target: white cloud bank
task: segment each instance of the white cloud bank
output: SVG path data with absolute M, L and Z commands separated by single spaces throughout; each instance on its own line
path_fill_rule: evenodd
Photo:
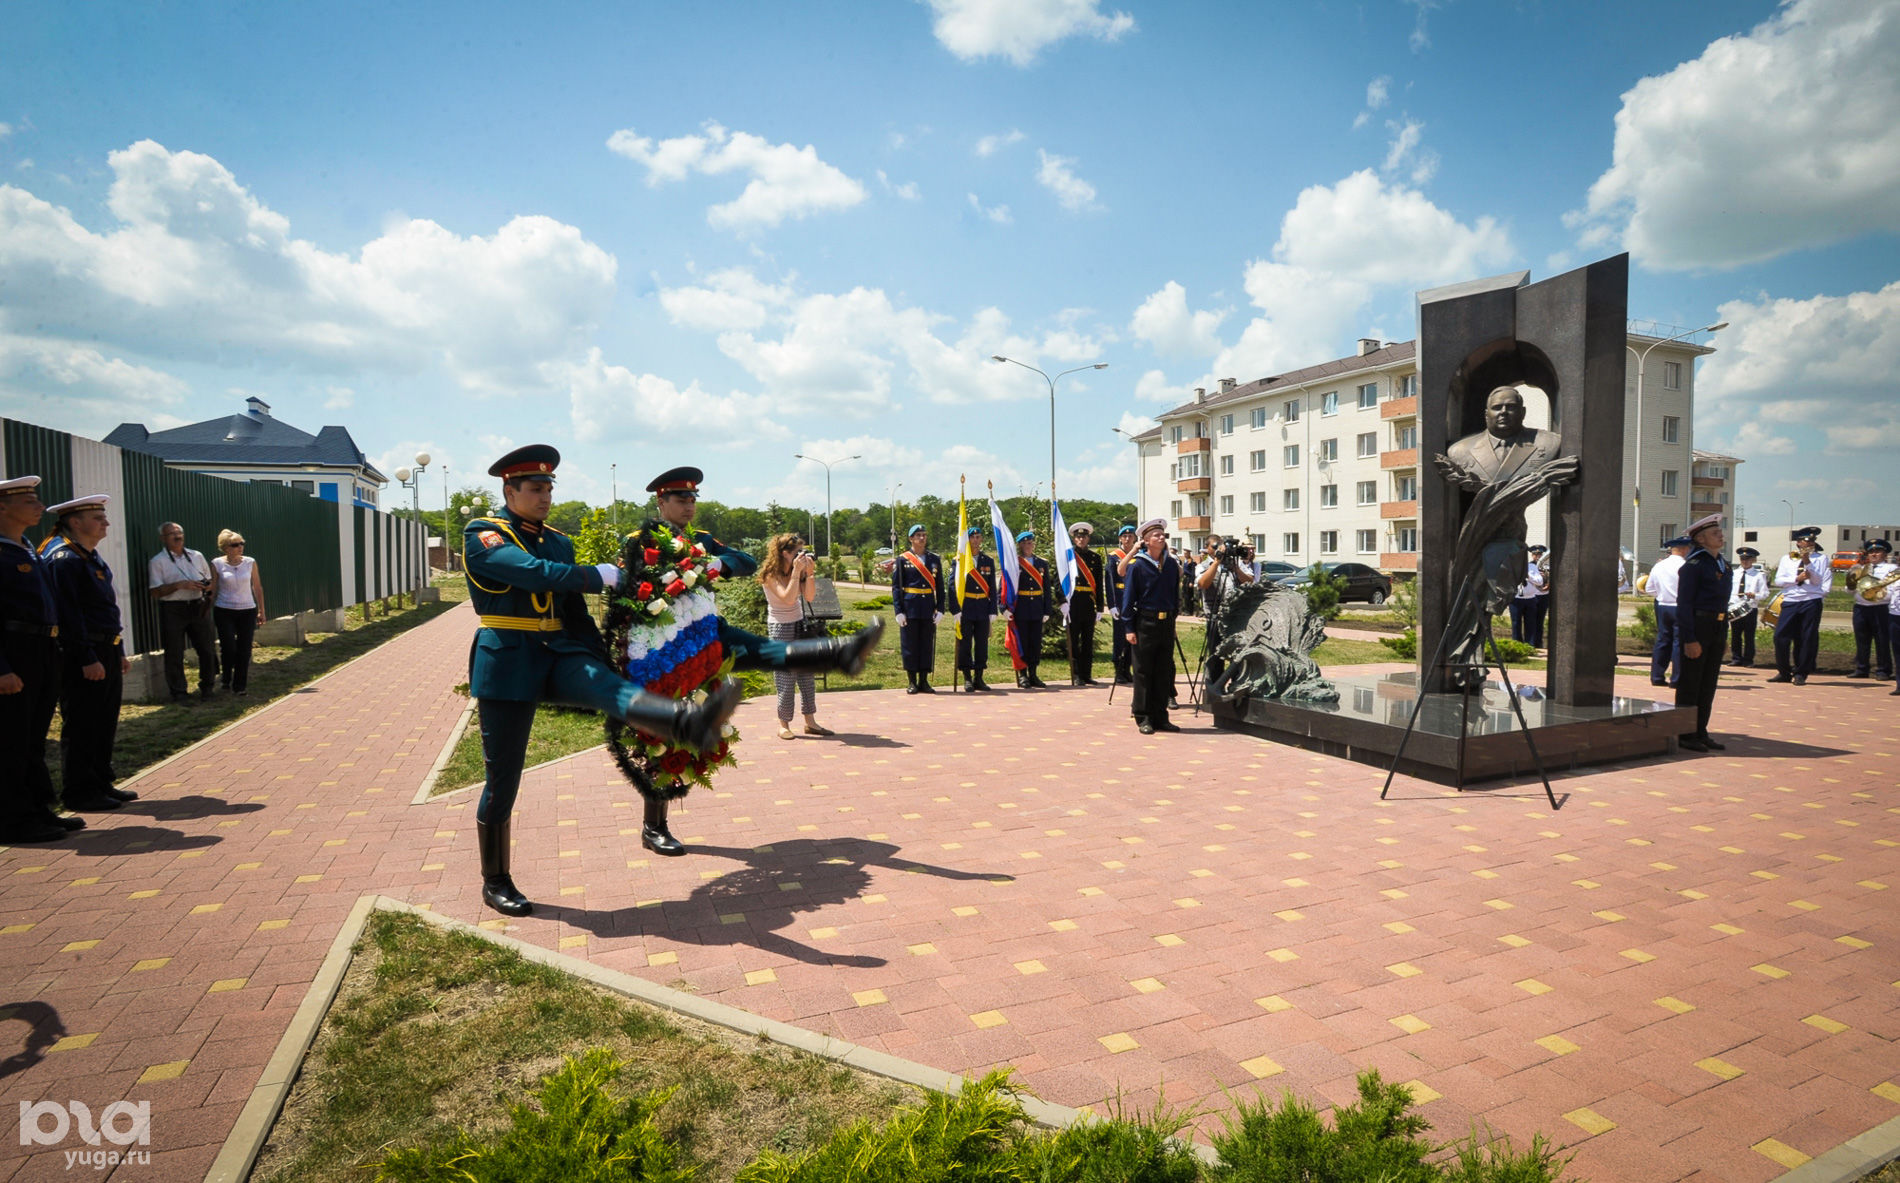
M 1188 308 L 1185 289 L 1178 282 L 1170 281 L 1159 290 L 1150 295 L 1134 313 L 1129 328 L 1134 336 L 1149 343 L 1156 351 L 1165 355 L 1197 357 L 1211 357 L 1220 350 L 1219 328 L 1231 309 L 1192 311 Z
M 1052 193 L 1063 208 L 1072 212 L 1098 209 L 1096 187 L 1074 173 L 1075 159 L 1051 154 L 1038 148 L 1040 164 L 1036 177 L 1037 181 Z
M 1087 36 L 1112 43 L 1136 28 L 1134 17 L 1124 12 L 1105 14 L 1099 10 L 1100 0 L 929 0 L 935 15 L 932 31 L 940 43 L 959 59 L 968 62 L 988 57 L 1001 57 L 1020 67 L 1029 66 L 1044 48 L 1072 36 Z
M 1568 216 L 1588 248 L 1619 239 L 1642 265 L 1665 270 L 1732 267 L 1869 233 L 1900 229 L 1900 28 L 1898 0 L 1794 0 L 1749 33 L 1714 41 L 1699 57 L 1661 75 L 1643 79 L 1624 94 L 1616 125 L 1612 165 L 1590 188 L 1585 208 Z
M 775 227 L 787 219 L 800 219 L 819 213 L 847 209 L 867 199 L 864 185 L 819 158 L 813 145 L 775 144 L 747 132 L 732 132 L 717 123 L 707 123 L 703 135 L 688 135 L 657 141 L 640 135 L 630 128 L 615 131 L 607 140 L 609 150 L 646 167 L 649 187 L 685 180 L 692 173 L 715 176 L 733 172 L 748 173 L 751 178 L 738 198 L 707 208 L 707 222 L 715 228 L 749 232 Z

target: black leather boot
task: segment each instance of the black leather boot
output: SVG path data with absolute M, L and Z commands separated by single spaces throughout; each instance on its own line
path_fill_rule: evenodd
M 737 678 L 728 678 L 701 704 L 643 691 L 638 692 L 623 714 L 623 721 L 629 725 L 674 744 L 702 752 L 716 747 L 732 714 L 743 697 L 743 687 Z
M 685 855 L 686 849 L 670 832 L 667 825 L 668 801 L 646 798 L 644 821 L 641 837 L 643 846 L 654 853 L 669 857 Z
M 885 627 L 881 618 L 873 617 L 861 631 L 853 635 L 787 642 L 785 668 L 789 670 L 806 669 L 837 670 L 849 676 L 861 673 L 868 655 L 879 643 Z
M 510 821 L 493 824 L 477 823 L 477 834 L 483 880 L 482 897 L 485 904 L 504 915 L 518 917 L 532 914 L 532 905 L 515 886 L 510 875 Z

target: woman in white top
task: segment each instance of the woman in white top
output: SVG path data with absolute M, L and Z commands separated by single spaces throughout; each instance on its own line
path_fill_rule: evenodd
M 806 605 L 815 597 L 814 558 L 803 550 L 802 540 L 795 534 L 776 535 L 771 541 L 765 563 L 761 564 L 759 575 L 767 603 L 769 636 L 774 640 L 796 640 Z M 795 687 L 802 699 L 806 734 L 822 736 L 835 734 L 817 723 L 815 712 L 815 675 L 809 670 L 787 671 L 775 670 L 779 739 L 790 740 L 796 737 L 791 728 Z
M 214 606 L 214 618 L 221 654 L 221 681 L 224 689 L 238 695 L 247 694 L 248 674 L 256 626 L 265 621 L 264 594 L 256 561 L 245 554 L 245 540 L 239 533 L 226 529 L 219 534 L 220 556 L 211 562 L 218 586 Z

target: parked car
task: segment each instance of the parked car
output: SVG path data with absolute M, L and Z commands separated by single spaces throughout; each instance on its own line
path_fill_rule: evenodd
M 1861 551 L 1844 550 L 1833 553 L 1831 560 L 1831 567 L 1837 571 L 1843 571 L 1863 563 L 1863 555 Z
M 1282 582 L 1288 577 L 1299 574 L 1303 569 L 1293 564 L 1282 561 L 1271 560 L 1258 562 L 1259 578 L 1264 581 L 1277 583 Z
M 1374 605 L 1381 605 L 1391 596 L 1392 582 L 1390 577 L 1363 563 L 1351 562 L 1335 562 L 1322 564 L 1328 573 L 1343 582 L 1340 593 L 1341 602 L 1364 601 Z M 1311 582 L 1309 567 L 1288 578 L 1280 580 L 1281 585 L 1303 591 Z

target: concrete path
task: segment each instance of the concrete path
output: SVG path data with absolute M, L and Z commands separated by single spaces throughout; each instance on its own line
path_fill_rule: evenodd
M 690 857 L 662 860 L 639 848 L 637 799 L 598 752 L 550 765 L 528 777 L 517 822 L 517 879 L 539 912 L 506 928 L 519 938 L 956 1073 L 1014 1063 L 1024 1084 L 1052 1102 L 1100 1107 L 1106 1098 L 1226 1108 L 1223 1089 L 1347 1101 L 1363 1068 L 1412 1084 L 1441 1137 L 1484 1123 L 1521 1141 L 1539 1130 L 1579 1152 L 1573 1170 L 1593 1180 L 1766 1180 L 1900 1114 L 1900 916 L 1900 806 L 1894 793 L 1897 702 L 1875 683 L 1822 680 L 1801 689 L 1763 683 L 1764 671 L 1728 671 L 1716 719 L 1728 751 L 1565 777 L 1554 815 L 1536 785 L 1508 784 L 1460 795 L 1408 780 L 1381 804 L 1377 770 L 1217 731 L 1187 716 L 1183 735 L 1138 736 L 1127 717 L 1126 688 L 916 697 L 893 691 L 824 694 L 819 715 L 839 736 L 777 741 L 768 698 L 741 708 L 742 764 L 675 814 Z M 464 609 L 412 632 L 144 779 L 142 814 L 105 817 L 77 844 L 0 854 L 0 965 L 21 1046 L 33 1021 L 61 1023 L 58 1042 L 10 1062 L 0 1100 L 151 1100 L 154 1166 L 113 1180 L 200 1178 L 354 899 L 374 891 L 501 928 L 479 903 L 469 793 L 408 806 L 462 706 L 454 695 L 473 621 Z M 31 1150 L 0 1134 L 0 1179 L 69 1178 L 56 1147 Z

